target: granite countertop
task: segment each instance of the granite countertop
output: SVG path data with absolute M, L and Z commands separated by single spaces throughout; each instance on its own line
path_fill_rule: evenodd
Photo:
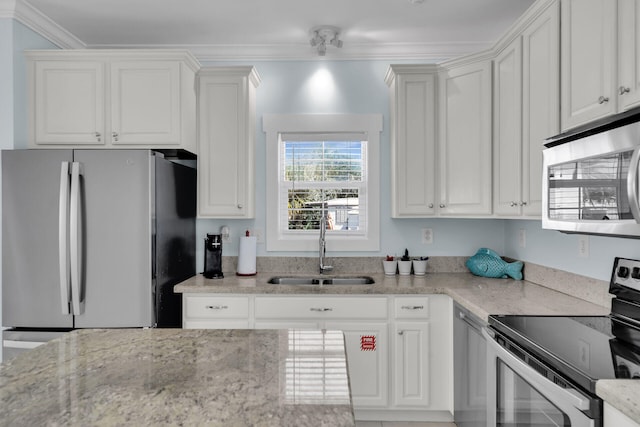
M 349 391 L 343 333 L 337 331 L 131 329 L 74 331 L 0 365 L 0 425 L 171 425 L 280 426 L 285 425 L 308 426 L 355 426 Z M 300 372 L 299 365 L 309 356 L 332 362 L 316 366 L 317 371 L 310 375 Z
M 236 276 L 231 273 L 225 273 L 225 279 L 206 279 L 201 275 L 197 275 L 175 286 L 174 291 L 180 293 L 222 293 L 245 294 L 348 295 L 403 294 L 446 294 L 480 318 L 486 320 L 490 314 L 566 315 L 608 315 L 610 309 L 528 281 L 517 281 L 510 279 L 492 279 L 475 276 L 469 273 L 430 273 L 424 276 L 402 276 L 398 275 L 388 276 L 381 273 L 367 274 L 347 274 L 325 275 L 325 277 L 356 276 L 371 276 L 376 282 L 371 285 L 276 285 L 267 283 L 270 278 L 276 276 L 309 276 L 309 274 L 263 273 L 248 277 Z

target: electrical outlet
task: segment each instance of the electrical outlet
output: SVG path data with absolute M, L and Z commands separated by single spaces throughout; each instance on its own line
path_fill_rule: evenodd
M 433 232 L 431 228 L 425 228 L 421 230 L 422 239 L 422 243 L 425 244 L 432 244 L 433 242 Z
M 251 235 L 252 235 L 256 237 L 256 242 L 259 244 L 264 243 L 263 229 L 257 228 L 253 230 Z
M 519 229 L 518 238 L 518 244 L 520 248 L 525 248 L 526 246 L 526 230 L 524 229 Z
M 584 235 L 580 235 L 578 239 L 578 256 L 582 258 L 586 258 L 589 257 L 589 236 Z

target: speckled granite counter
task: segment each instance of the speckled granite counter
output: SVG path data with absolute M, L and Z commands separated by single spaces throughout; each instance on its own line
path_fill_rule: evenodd
M 640 380 L 626 379 L 628 380 L 601 380 L 596 383 L 596 392 L 598 396 L 604 400 L 636 422 L 640 423 Z
M 279 273 L 261 273 L 251 277 L 241 277 L 228 273 L 224 279 L 206 279 L 201 275 L 197 275 L 177 285 L 174 290 L 181 293 L 224 293 L 247 294 L 289 294 L 304 295 L 315 294 L 320 295 L 343 294 L 371 295 L 376 294 L 444 294 L 448 295 L 479 317 L 486 320 L 490 314 L 573 315 L 605 315 L 609 313 L 608 308 L 526 281 L 517 281 L 509 279 L 491 279 L 474 276 L 469 273 L 431 273 L 424 276 L 387 276 L 381 273 L 369 274 L 376 282 L 372 285 L 274 285 L 266 283 L 273 276 L 293 276 L 297 274 Z
M 0 366 L 0 425 L 54 425 L 76 426 L 99 425 L 139 425 L 310 426 L 354 426 L 354 420 L 349 393 L 343 337 L 342 333 L 313 331 L 299 336 L 300 331 L 238 330 L 121 329 L 75 331 L 24 354 Z M 320 387 L 318 394 L 305 392 L 304 381 L 309 378 L 295 369 L 305 354 L 301 349 L 307 342 L 312 348 L 314 357 L 326 358 L 336 364 L 329 368 L 325 365 L 315 372 L 313 388 Z M 332 345 L 316 346 L 319 338 Z

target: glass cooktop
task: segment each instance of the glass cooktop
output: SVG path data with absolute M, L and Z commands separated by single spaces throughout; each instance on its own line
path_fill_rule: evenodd
M 489 324 L 513 343 L 531 352 L 553 369 L 588 391 L 595 393 L 595 382 L 600 379 L 633 378 L 640 378 L 640 331 L 632 325 L 609 316 L 577 316 L 573 317 L 557 316 L 494 316 L 489 317 Z

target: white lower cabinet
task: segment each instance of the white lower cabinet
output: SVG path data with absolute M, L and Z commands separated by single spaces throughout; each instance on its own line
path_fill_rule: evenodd
M 233 328 L 278 329 L 321 329 L 344 331 L 352 397 L 356 419 L 364 420 L 427 421 L 452 421 L 452 352 L 451 299 L 444 295 L 404 295 L 396 296 L 328 295 L 318 296 L 272 295 L 185 294 L 183 298 L 183 327 L 220 329 Z

